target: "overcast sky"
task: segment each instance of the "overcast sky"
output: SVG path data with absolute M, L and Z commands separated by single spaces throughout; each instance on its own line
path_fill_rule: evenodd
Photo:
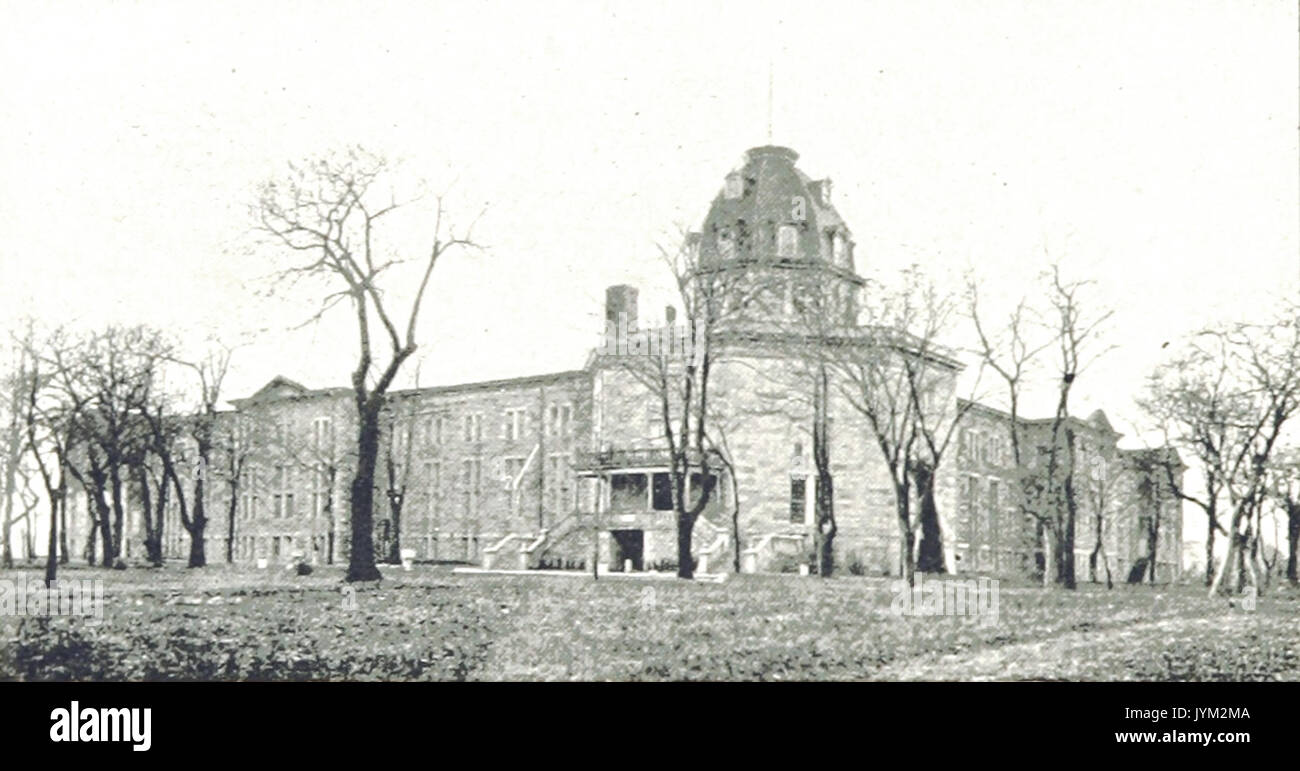
M 1300 280 L 1300 172 L 1296 3 L 1282 0 L 1072 2 L 678 3 L 5 2 L 0 34 L 1 311 L 6 321 L 29 312 L 51 323 L 152 322 L 193 339 L 208 332 L 253 342 L 238 354 L 229 393 L 244 396 L 278 373 L 314 386 L 346 385 L 355 333 L 345 313 L 297 333 L 285 331 L 307 315 L 307 302 L 258 298 L 274 256 L 246 248 L 255 186 L 294 160 L 354 142 L 405 160 L 403 174 L 444 189 L 463 223 L 487 205 L 476 235 L 488 248 L 441 264 L 421 327 L 423 385 L 579 368 L 599 331 L 604 286 L 663 280 L 654 245 L 678 223 L 698 227 L 725 174 L 748 147 L 768 143 L 768 72 L 773 72 L 772 142 L 793 147 L 810 176 L 834 178 L 836 204 L 854 232 L 860 270 L 880 274 L 916 262 L 950 278 L 973 266 L 1005 297 L 1028 291 L 1046 260 L 1060 260 L 1074 277 L 1095 279 L 1097 302 L 1116 309 L 1110 341 L 1120 345 L 1080 381 L 1076 404 L 1081 412 L 1101 406 L 1125 433 L 1135 418 L 1130 401 L 1167 342 L 1208 321 L 1255 314 Z M 416 210 L 403 225 L 412 233 L 428 226 Z

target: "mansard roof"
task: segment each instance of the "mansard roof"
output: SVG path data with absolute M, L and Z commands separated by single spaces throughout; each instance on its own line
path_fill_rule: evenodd
M 702 228 L 700 262 L 705 265 L 720 260 L 716 236 L 723 231 L 733 231 L 737 242 L 736 259 L 741 261 L 776 257 L 767 243 L 759 240 L 763 228 L 775 225 L 794 224 L 799 226 L 797 251 L 801 260 L 817 260 L 829 266 L 833 264 L 833 257 L 824 235 L 832 231 L 851 241 L 849 228 L 830 201 L 830 180 L 812 180 L 794 165 L 799 153 L 789 148 L 770 145 L 750 149 L 745 155 L 741 166 L 726 176 L 736 184 L 730 191 L 726 184 L 713 201 Z M 853 273 L 851 264 L 846 267 L 849 274 Z M 774 238 L 774 234 L 766 233 L 768 239 Z

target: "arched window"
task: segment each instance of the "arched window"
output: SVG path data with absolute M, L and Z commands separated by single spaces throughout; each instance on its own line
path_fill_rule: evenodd
M 784 258 L 793 258 L 797 256 L 798 252 L 798 232 L 796 227 L 792 225 L 781 225 L 778 229 L 778 256 Z

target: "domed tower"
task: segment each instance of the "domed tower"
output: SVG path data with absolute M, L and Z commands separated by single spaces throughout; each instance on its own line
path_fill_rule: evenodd
M 741 166 L 726 175 L 723 187 L 714 200 L 697 239 L 699 273 L 717 286 L 732 317 L 751 322 L 789 324 L 813 316 L 834 325 L 855 325 L 857 316 L 857 290 L 865 282 L 855 271 L 852 234 L 832 204 L 830 179 L 812 180 L 795 166 L 799 154 L 783 146 L 762 146 L 746 151 Z

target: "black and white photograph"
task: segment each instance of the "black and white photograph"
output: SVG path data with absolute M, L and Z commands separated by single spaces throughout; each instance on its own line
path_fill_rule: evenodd
M 5 0 L 0 16 L 0 703 L 32 730 L 13 732 L 55 763 L 63 752 L 165 755 L 239 714 L 268 746 L 244 759 L 304 759 L 255 716 L 279 703 L 341 717 L 285 733 L 345 731 L 386 763 L 431 757 L 411 709 L 493 713 L 498 744 L 532 713 L 573 715 L 575 746 L 558 730 L 529 746 L 533 757 L 583 746 L 585 733 L 619 733 L 622 748 L 594 758 L 622 764 L 634 728 L 685 719 L 703 744 L 722 742 L 718 712 L 819 740 L 811 724 L 833 701 L 909 745 L 936 740 L 916 719 L 945 712 L 989 729 L 1010 720 L 1055 726 L 1055 741 L 1102 753 L 1130 744 L 1296 749 L 1270 716 L 1294 715 L 1300 681 L 1300 4 L 1293 0 Z M 841 689 L 835 697 L 761 684 L 746 696 L 629 683 L 800 683 Z

